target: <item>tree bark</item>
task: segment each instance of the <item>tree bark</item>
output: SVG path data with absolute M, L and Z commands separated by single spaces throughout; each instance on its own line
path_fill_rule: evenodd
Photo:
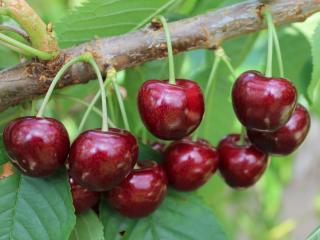
M 26 100 L 34 98 L 45 93 L 49 86 L 53 77 L 62 65 L 73 57 L 86 52 L 91 52 L 94 56 L 99 65 L 103 73 L 109 65 L 113 65 L 117 70 L 121 70 L 135 66 L 151 60 L 164 58 L 167 54 L 165 37 L 162 29 L 157 29 L 150 27 L 118 36 L 94 40 L 75 47 L 62 50 L 61 54 L 56 60 L 49 62 L 42 62 L 36 61 L 28 62 L 0 72 L 0 112 L 11 106 L 18 104 Z M 234 5 L 230 6 L 198 16 L 170 23 L 169 27 L 172 39 L 173 48 L 175 54 L 189 50 L 202 48 L 206 49 L 219 47 L 223 41 L 242 35 L 258 31 L 266 27 L 264 23 L 262 15 L 263 11 L 266 6 L 263 1 L 255 0 L 250 0 Z M 316 12 L 320 11 L 320 0 L 274 0 L 268 5 L 276 25 L 280 25 L 304 20 L 309 16 Z M 70 69 L 60 81 L 59 87 L 63 87 L 74 84 L 85 83 L 95 78 L 93 70 L 87 65 L 82 62 L 71 67 Z

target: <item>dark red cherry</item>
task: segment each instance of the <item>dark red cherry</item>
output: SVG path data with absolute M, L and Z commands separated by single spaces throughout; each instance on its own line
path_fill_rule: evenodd
M 179 190 L 188 191 L 194 190 L 198 188 L 207 182 L 212 175 L 218 168 L 218 152 L 204 140 L 198 140 L 197 142 L 193 142 L 188 139 L 184 139 L 173 143 L 166 149 L 165 156 L 164 166 L 170 183 L 173 187 Z
M 236 134 L 232 134 L 234 135 L 229 135 L 220 142 L 218 147 L 219 157 L 220 158 L 219 167 L 220 172 L 223 177 L 228 185 L 234 188 L 244 188 L 249 187 L 255 184 L 259 179 L 262 175 L 266 169 L 268 164 L 268 155 L 254 147 L 251 143 L 247 142 L 243 145 L 239 145 L 240 135 Z
M 6 127 L 3 134 L 4 145 L 13 164 L 26 175 L 37 177 L 43 177 L 48 176 L 55 172 L 59 167 L 63 165 L 68 155 L 70 147 L 69 137 L 67 131 L 62 123 L 52 118 L 23 117 L 12 120 Z
M 96 192 L 91 191 L 75 183 L 71 177 L 70 179 L 71 193 L 72 195 L 73 203 L 75 210 L 76 213 L 79 214 L 90 208 L 95 206 L 98 203 L 100 194 Z
M 140 87 L 138 98 L 138 104 L 140 115 L 147 129 L 154 135 L 159 138 L 166 140 L 178 140 L 191 134 L 199 125 L 202 119 L 204 112 L 204 101 L 202 92 L 199 86 L 196 82 L 188 80 L 176 79 L 176 85 L 169 84 L 168 81 L 152 80 L 147 81 Z
M 137 164 L 140 169 L 134 169 L 122 183 L 106 193 L 106 198 L 109 204 L 123 215 L 132 218 L 138 218 L 146 216 L 156 210 L 163 200 L 167 191 L 167 180 L 166 175 L 162 167 L 153 161 L 142 161 Z
M 234 110 L 239 120 L 246 128 L 264 131 L 273 131 L 283 126 L 289 119 L 295 108 L 297 99 L 297 94 L 296 89 L 292 83 L 286 79 L 282 78 L 269 78 L 256 71 L 247 71 L 238 77 L 233 87 L 232 94 L 232 98 Z
M 157 141 L 151 141 L 150 143 L 149 141 L 149 146 L 154 150 L 160 153 L 164 153 L 166 146 L 164 143 Z
M 278 155 L 287 155 L 293 152 L 302 144 L 306 137 L 308 133 L 310 126 L 310 117 L 308 111 L 301 105 L 297 105 L 297 106 L 290 119 L 284 126 L 277 130 L 273 132 L 260 132 L 252 130 L 247 131 L 248 137 L 255 146 L 263 151 L 273 154 Z
M 106 132 L 99 130 L 90 130 L 79 135 L 72 145 L 69 156 L 69 169 L 70 175 L 76 183 L 87 188 L 92 191 L 106 191 L 119 184 L 130 172 L 136 163 L 138 147 L 135 139 L 133 135 L 127 131 L 111 128 Z

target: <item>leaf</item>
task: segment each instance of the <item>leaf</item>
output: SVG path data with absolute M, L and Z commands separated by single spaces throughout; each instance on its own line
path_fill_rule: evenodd
M 66 47 L 81 43 L 92 39 L 96 37 L 102 37 L 118 35 L 134 30 L 144 25 L 154 17 L 174 3 L 177 0 L 159 0 L 155 1 L 145 0 L 93 0 L 85 3 L 75 11 L 68 14 L 59 22 L 57 23 L 55 28 L 59 41 L 60 47 Z
M 307 239 L 308 240 L 319 240 L 320 238 L 320 227 L 319 227 L 315 230 L 314 231 L 314 232 L 309 235 Z
M 316 29 L 313 36 L 311 46 L 312 55 L 313 63 L 312 79 L 308 87 L 308 96 L 311 103 L 315 103 L 318 99 L 319 98 L 320 84 L 320 43 L 319 45 L 320 39 L 320 24 Z
M 222 240 L 226 239 L 224 234 L 217 222 L 213 214 L 211 209 L 204 205 L 198 196 L 194 193 L 182 193 L 171 190 L 166 198 L 164 202 L 157 211 L 147 217 L 136 220 L 133 220 L 122 216 L 108 207 L 106 203 L 103 200 L 101 207 L 101 219 L 105 228 L 104 233 L 106 240 L 126 239 L 137 240 L 176 239 L 195 240 L 199 239 L 204 240 Z
M 75 223 L 75 217 L 67 176 L 65 171 L 61 171 L 53 176 L 44 179 L 28 177 L 17 173 L 9 177 L 0 180 L 0 240 L 12 239 L 27 240 L 62 240 L 68 239 Z
M 225 235 L 216 220 L 211 209 L 207 207 L 196 193 L 182 193 L 170 189 L 166 198 L 159 208 L 152 214 L 144 218 L 134 220 L 122 216 L 108 206 L 103 200 L 100 207 L 100 218 L 104 226 L 104 235 L 106 240 L 115 240 L 119 239 L 123 240 L 127 239 L 134 240 L 158 240 L 163 239 L 206 240 L 222 240 L 226 239 Z M 158 156 L 155 151 L 149 148 L 148 152 L 144 153 L 144 157 L 150 159 L 158 159 Z M 141 149 L 147 149 L 146 145 Z
M 99 219 L 93 210 L 89 210 L 84 213 L 78 216 L 77 215 L 76 225 L 71 235 L 69 240 L 102 240 L 104 239 L 103 232 L 103 226 Z
M 3 139 L 1 136 L 0 141 L 0 165 L 1 165 L 9 161 L 9 158 L 4 147 Z

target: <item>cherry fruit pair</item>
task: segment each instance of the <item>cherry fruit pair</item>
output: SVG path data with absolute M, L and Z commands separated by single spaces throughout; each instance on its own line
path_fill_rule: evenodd
M 292 83 L 286 79 L 282 78 L 269 78 L 256 71 L 249 71 L 242 74 L 235 82 L 232 92 L 233 107 L 239 120 L 247 129 L 247 138 L 240 143 L 240 135 L 230 135 L 221 141 L 218 147 L 220 159 L 220 164 L 219 168 L 221 173 L 228 185 L 232 187 L 247 187 L 253 185 L 261 176 L 265 170 L 268 164 L 268 154 L 285 155 L 290 154 L 300 146 L 306 137 L 310 127 L 310 117 L 308 111 L 301 105 L 297 104 L 297 93 L 296 89 Z
M 264 76 L 260 73 L 255 71 L 249 71 L 242 74 L 235 82 L 232 93 L 234 110 L 239 120 L 248 130 L 248 137 L 253 144 L 264 152 L 280 155 L 288 155 L 297 149 L 302 143 L 306 137 L 310 127 L 310 117 L 308 111 L 300 104 L 297 105 L 297 92 L 295 87 L 289 80 L 282 78 L 269 78 Z

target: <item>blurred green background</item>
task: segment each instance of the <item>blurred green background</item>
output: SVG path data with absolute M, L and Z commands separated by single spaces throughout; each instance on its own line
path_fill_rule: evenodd
M 320 210 L 320 199 L 316 169 L 320 168 L 320 163 L 317 159 L 320 153 L 317 144 L 320 139 L 318 133 L 320 126 L 319 120 L 320 108 L 312 108 L 313 124 L 310 135 L 302 148 L 294 155 L 283 158 L 273 158 L 268 170 L 256 186 L 250 189 L 241 191 L 228 188 L 217 174 L 198 192 L 213 210 L 230 239 L 280 240 L 291 239 L 303 239 L 317 226 Z M 284 60 L 285 76 L 295 82 L 300 94 L 299 101 L 308 108 L 307 94 L 313 70 L 311 49 L 313 32 L 320 22 L 320 15 L 316 14 L 303 23 L 297 23 L 277 28 Z M 218 71 L 216 88 L 206 100 L 206 115 L 200 129 L 200 136 L 205 138 L 215 145 L 224 135 L 235 132 L 239 132 L 240 126 L 234 115 L 230 100 L 230 89 L 234 80 L 225 65 L 221 64 Z M 136 100 L 137 91 L 142 82 L 148 79 L 164 79 L 168 77 L 168 65 L 166 60 L 150 62 L 122 72 L 118 74 L 118 80 L 126 94 L 125 102 L 132 131 L 140 138 L 154 139 L 144 128 L 137 113 Z M 267 42 L 267 34 L 265 30 L 260 32 L 248 35 L 227 41 L 222 46 L 229 57 L 238 74 L 246 70 L 253 69 L 264 71 L 266 62 Z M 73 139 L 85 107 L 65 95 L 72 96 L 79 99 L 89 101 L 98 89 L 96 80 L 84 85 L 73 86 L 62 90 L 57 90 L 45 115 L 61 119 L 68 129 Z M 73 44 L 88 40 L 88 36 L 78 31 L 68 35 L 67 28 L 76 27 L 77 22 L 72 26 L 75 17 L 69 21 L 63 17 L 81 4 L 82 0 L 28 0 L 31 4 L 47 23 L 52 22 L 54 26 L 58 26 L 57 34 L 61 47 L 67 47 Z M 198 50 L 180 54 L 175 57 L 176 69 L 176 75 L 181 78 L 192 79 L 196 81 L 204 88 L 210 72 L 214 58 L 212 51 L 206 50 Z M 164 15 L 171 21 L 180 19 L 207 12 L 213 9 L 240 2 L 239 0 L 177 0 L 165 10 Z M 0 70 L 16 64 L 20 61 L 18 55 L 0 46 Z M 0 114 L 0 121 L 1 127 L 12 118 L 28 113 L 28 104 L 9 109 Z M 114 35 L 124 31 L 118 28 L 114 29 L 101 24 L 98 37 Z M 99 126 L 101 120 L 99 115 L 93 113 L 86 124 L 86 128 L 91 128 Z M 114 121 L 119 127 L 123 127 L 118 107 L 114 107 L 114 111 L 111 115 Z M 274 75 L 278 74 L 277 62 L 274 58 Z M 116 103 L 115 93 L 109 88 L 109 94 Z M 9 21 L 4 17 L 1 21 Z

